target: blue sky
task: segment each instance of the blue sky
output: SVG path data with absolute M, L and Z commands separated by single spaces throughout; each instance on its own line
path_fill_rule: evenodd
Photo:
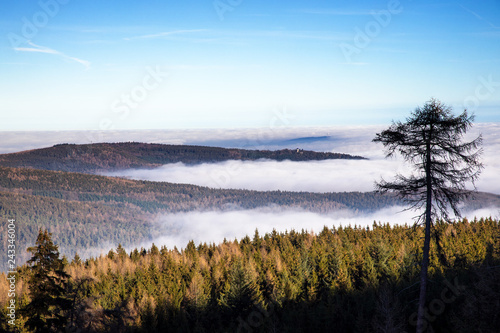
M 403 119 L 417 106 L 434 97 L 454 107 L 457 113 L 465 107 L 475 112 L 479 122 L 500 121 L 500 2 L 496 0 L 474 1 L 298 1 L 255 0 L 159 1 L 44 0 L 38 1 L 3 0 L 0 12 L 0 130 L 66 130 L 224 128 L 387 124 L 393 119 Z

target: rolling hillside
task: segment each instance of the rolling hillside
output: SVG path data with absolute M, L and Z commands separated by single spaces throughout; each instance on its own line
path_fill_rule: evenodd
M 251 209 L 261 207 L 273 206 L 302 209 L 322 213 L 345 209 L 357 211 L 371 211 L 394 205 L 398 201 L 391 197 L 377 195 L 373 193 L 329 193 L 289 192 L 275 191 L 263 192 L 244 190 L 224 190 L 188 185 L 157 182 L 139 181 L 79 173 L 21 168 L 0 167 L 0 219 L 16 219 L 19 233 L 19 247 L 24 248 L 33 242 L 40 227 L 48 228 L 54 234 L 54 238 L 61 247 L 62 253 L 72 257 L 76 251 L 85 256 L 88 248 L 121 243 L 126 246 L 150 240 L 157 236 L 161 229 L 154 223 L 157 214 L 181 212 L 197 210 Z M 0 224 L 0 244 L 6 245 L 6 224 Z M 22 260 L 26 259 L 25 254 L 19 254 L 18 259 Z
M 370 192 L 316 193 L 300 192 L 233 190 L 213 189 L 199 186 L 158 182 L 140 181 L 86 174 L 21 168 L 0 167 L 0 218 L 5 220 L 13 218 L 17 220 L 19 247 L 24 248 L 33 242 L 40 227 L 48 228 L 54 235 L 54 239 L 61 247 L 62 253 L 72 257 L 76 251 L 82 255 L 96 255 L 87 251 L 90 248 L 115 246 L 119 243 L 129 246 L 153 239 L 165 231 L 155 224 L 157 214 L 172 213 L 178 212 L 235 209 L 249 209 L 271 206 L 300 209 L 320 213 L 326 213 L 346 209 L 355 212 L 371 212 L 398 204 L 398 200 L 390 196 L 384 196 Z M 476 209 L 481 207 L 500 206 L 500 196 L 480 192 L 476 199 L 468 203 L 468 207 Z M 6 224 L 0 224 L 0 244 L 6 245 Z M 26 254 L 20 253 L 18 259 L 25 260 Z
M 97 255 L 89 250 L 121 245 L 131 246 L 152 240 L 164 232 L 155 222 L 159 214 L 193 211 L 248 209 L 272 206 L 290 209 L 299 209 L 319 213 L 330 213 L 345 209 L 354 212 L 371 212 L 399 204 L 398 200 L 392 196 L 358 192 L 324 193 L 216 189 L 191 185 L 133 180 L 95 175 L 93 172 L 131 168 L 146 168 L 174 162 L 195 163 L 221 161 L 231 159 L 249 160 L 263 158 L 279 160 L 316 160 L 332 158 L 362 158 L 348 155 L 291 150 L 269 151 L 257 151 L 194 146 L 176 146 L 135 143 L 76 145 L 63 144 L 48 148 L 0 155 L 0 219 L 16 219 L 20 252 L 18 256 L 19 264 L 27 259 L 24 249 L 34 241 L 39 228 L 48 228 L 54 235 L 54 239 L 61 247 L 61 252 L 71 257 L 77 252 L 84 256 Z M 500 207 L 500 196 L 486 193 L 479 193 L 475 199 L 467 203 L 467 208 Z M 6 224 L 0 224 L 0 244 L 6 245 Z
M 60 144 L 52 147 L 0 155 L 0 166 L 17 167 L 23 167 L 39 169 L 91 173 L 132 168 L 153 168 L 166 164 L 179 162 L 190 164 L 220 162 L 228 160 L 256 160 L 261 159 L 301 161 L 335 159 L 364 159 L 363 157 L 337 153 L 329 153 L 286 149 L 274 151 L 262 150 L 228 149 L 224 148 L 201 146 L 174 145 L 154 144 L 130 142 L 128 143 L 103 143 L 78 145 L 74 144 Z

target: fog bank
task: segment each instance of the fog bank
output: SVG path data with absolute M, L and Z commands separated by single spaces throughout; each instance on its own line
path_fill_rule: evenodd
M 348 210 L 344 210 L 328 214 L 322 214 L 299 210 L 294 210 L 278 208 L 263 208 L 248 210 L 214 211 L 199 212 L 195 211 L 163 215 L 158 217 L 154 227 L 161 229 L 161 235 L 157 237 L 150 243 L 139 245 L 148 248 L 154 243 L 158 246 L 165 246 L 171 250 L 175 245 L 178 249 L 184 248 L 189 241 L 193 240 L 196 245 L 203 243 L 220 243 L 225 239 L 229 240 L 240 239 L 247 235 L 252 238 L 257 228 L 261 236 L 272 231 L 283 232 L 293 230 L 298 231 L 305 230 L 319 233 L 325 226 L 329 228 L 343 226 L 371 227 L 375 222 L 403 225 L 413 225 L 417 211 L 404 211 L 403 207 L 394 206 L 368 214 L 356 214 Z M 497 207 L 475 211 L 464 212 L 464 216 L 470 219 L 476 217 L 491 216 L 497 219 L 500 215 L 500 211 Z
M 281 161 L 229 161 L 218 163 L 208 163 L 191 166 L 180 163 L 167 165 L 153 170 L 128 170 L 109 174 L 145 180 L 192 184 L 217 188 L 232 188 L 239 189 L 325 192 L 360 191 L 373 191 L 375 182 L 384 179 L 390 182 L 396 173 L 408 174 L 411 166 L 403 162 L 401 158 L 385 159 L 383 145 L 370 142 L 380 128 L 373 126 L 352 128 L 309 129 L 312 136 L 300 137 L 299 134 L 304 135 L 304 129 L 296 130 L 296 132 L 284 131 L 278 139 L 277 133 L 272 140 L 254 140 L 255 145 L 246 148 L 275 149 L 298 147 L 318 151 L 340 152 L 368 157 L 370 160 L 332 160 L 301 162 Z M 500 151 L 500 124 L 480 124 L 474 127 L 466 139 L 470 139 L 482 133 L 484 141 L 483 146 L 484 152 L 481 159 L 485 167 L 476 185 L 479 191 L 500 194 L 500 162 L 498 158 Z M 236 146 L 252 143 L 250 139 L 238 136 L 233 139 L 227 133 L 217 141 L 212 139 L 211 143 L 223 146 L 232 143 Z M 297 135 L 290 139 L 289 134 Z
M 219 163 L 207 163 L 196 165 L 185 165 L 181 163 L 169 164 L 153 170 L 135 169 L 109 173 L 107 175 L 126 177 L 134 179 L 192 184 L 217 188 L 248 189 L 262 191 L 274 190 L 291 191 L 327 192 L 360 191 L 372 191 L 374 187 L 374 182 L 382 176 L 389 178 L 403 169 L 399 162 L 392 160 L 379 160 L 375 161 L 359 160 L 332 160 L 301 162 L 264 160 L 254 161 L 238 161 L 232 160 Z

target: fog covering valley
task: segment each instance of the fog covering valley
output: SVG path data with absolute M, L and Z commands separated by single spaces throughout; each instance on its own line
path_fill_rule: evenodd
M 208 163 L 191 166 L 180 163 L 166 165 L 153 170 L 124 170 L 110 175 L 144 180 L 194 184 L 216 188 L 248 189 L 262 191 L 278 190 L 287 191 L 328 192 L 374 191 L 374 182 L 382 179 L 391 180 L 395 173 L 410 173 L 410 167 L 397 158 L 385 159 L 383 146 L 370 142 L 379 128 L 372 126 L 366 128 L 360 127 L 349 129 L 318 130 L 315 136 L 268 140 L 237 139 L 233 140 L 209 141 L 213 145 L 233 147 L 268 149 L 298 148 L 319 151 L 341 152 L 366 157 L 370 160 L 334 160 L 299 162 L 285 161 L 280 162 L 267 160 L 255 161 L 228 161 L 220 163 Z M 395 224 L 412 224 L 415 216 L 420 214 L 414 211 L 405 211 L 405 207 L 396 206 L 369 213 L 355 212 L 346 210 L 325 214 L 303 211 L 276 209 L 270 208 L 266 209 L 213 212 L 194 212 L 162 215 L 157 220 L 169 231 L 165 236 L 155 240 L 156 244 L 182 246 L 192 239 L 197 243 L 204 242 L 219 242 L 223 239 L 241 238 L 247 235 L 252 236 L 256 228 L 262 234 L 273 230 L 282 231 L 294 229 L 318 232 L 324 227 L 355 225 L 365 227 L 377 222 Z M 470 134 L 471 137 L 481 132 L 484 139 L 484 152 L 482 158 L 486 167 L 476 185 L 479 191 L 500 194 L 500 162 L 497 157 L 500 150 L 500 124 L 481 124 L 474 127 Z M 500 207 L 491 206 L 475 210 L 464 210 L 462 215 L 468 218 L 493 216 L 497 219 L 500 215 Z
M 155 239 L 150 243 L 140 244 L 141 247 L 150 248 L 152 243 L 159 245 L 164 245 L 171 249 L 175 246 L 179 249 L 184 248 L 191 239 L 196 244 L 205 243 L 209 244 L 213 243 L 217 244 L 225 240 L 241 239 L 247 235 L 252 239 L 256 230 L 262 235 L 275 231 L 284 232 L 292 230 L 299 231 L 303 230 L 318 233 L 325 227 L 330 228 L 335 227 L 356 226 L 361 228 L 372 227 L 374 223 L 405 224 L 411 226 L 416 213 L 412 211 L 405 210 L 404 206 L 394 206 L 389 208 L 385 208 L 372 213 L 354 212 L 350 210 L 344 210 L 323 214 L 297 209 L 286 209 L 271 207 L 248 210 L 196 211 L 181 213 L 165 214 L 158 217 L 156 221 L 160 226 L 163 235 Z M 483 209 L 471 210 L 464 212 L 464 216 L 472 220 L 476 217 L 490 216 L 500 217 L 500 210 L 497 206 Z
M 383 126 L 353 127 L 260 129 L 239 130 L 133 131 L 126 132 L 46 132 L 32 138 L 24 137 L 24 141 L 14 132 L 8 133 L 0 149 L 4 152 L 39 147 L 45 147 L 62 142 L 87 143 L 92 139 L 99 138 L 103 142 L 135 141 L 174 144 L 191 144 L 252 149 L 302 149 L 366 156 L 369 160 L 333 160 L 301 162 L 260 160 L 256 161 L 231 161 L 193 165 L 185 165 L 181 163 L 169 164 L 150 170 L 132 169 L 109 173 L 105 175 L 144 180 L 200 185 L 214 188 L 268 191 L 275 190 L 301 192 L 368 192 L 374 190 L 374 182 L 382 179 L 391 180 L 396 172 L 407 173 L 409 167 L 396 158 L 385 159 L 382 146 L 371 142 L 376 132 L 382 130 Z M 146 243 L 142 242 L 134 246 L 149 248 L 152 242 L 160 246 L 184 248 L 190 239 L 197 243 L 218 243 L 226 239 L 242 238 L 246 235 L 252 237 L 257 228 L 261 234 L 274 230 L 281 232 L 293 229 L 319 232 L 325 227 L 354 226 L 369 227 L 375 222 L 411 225 L 417 212 L 404 210 L 400 205 L 374 212 L 354 211 L 345 209 L 324 214 L 294 208 L 289 209 L 271 206 L 254 209 L 243 209 L 237 205 L 228 205 L 217 211 L 207 210 L 158 214 L 152 224 L 156 236 L 161 229 L 160 235 Z M 500 147 L 500 124 L 476 124 L 471 132 L 471 136 L 482 132 L 484 139 L 484 149 L 483 160 L 485 168 L 477 185 L 479 191 L 500 194 L 500 163 L 497 158 Z M 492 206 L 463 212 L 467 218 L 487 216 L 500 217 L 500 207 Z M 119 244 L 104 244 L 98 249 L 89 249 L 87 253 L 105 252 Z
M 249 161 L 230 161 L 219 163 L 186 166 L 181 163 L 166 165 L 154 170 L 127 170 L 110 174 L 113 175 L 146 180 L 193 184 L 218 188 L 238 188 L 264 191 L 269 190 L 327 192 L 359 191 L 364 192 L 374 190 L 374 182 L 383 178 L 389 181 L 396 172 L 404 173 L 410 171 L 409 166 L 396 158 L 385 159 L 383 146 L 372 142 L 376 132 L 385 129 L 380 126 L 352 127 L 350 128 L 322 128 L 309 130 L 316 135 L 305 137 L 298 136 L 308 134 L 302 129 L 297 129 L 295 134 L 292 130 L 268 133 L 248 130 L 249 138 L 238 138 L 234 139 L 224 138 L 220 140 L 211 139 L 186 141 L 186 143 L 250 149 L 301 149 L 342 153 L 364 156 L 370 160 L 332 160 L 303 162 Z M 497 157 L 500 151 L 500 124 L 476 124 L 469 133 L 470 138 L 482 132 L 484 143 L 482 159 L 485 167 L 477 184 L 478 191 L 500 194 L 500 162 Z M 250 136 L 257 135 L 257 139 Z

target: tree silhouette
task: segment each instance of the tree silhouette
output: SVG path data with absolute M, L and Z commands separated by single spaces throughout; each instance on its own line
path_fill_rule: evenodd
M 36 332 L 51 332 L 60 330 L 66 323 L 65 311 L 70 307 L 71 301 L 64 295 L 69 275 L 64 270 L 63 260 L 59 258 L 58 246 L 53 243 L 51 239 L 51 234 L 47 230 L 43 231 L 40 229 L 36 242 L 36 246 L 26 249 L 34 255 L 28 262 L 31 269 L 31 275 L 28 281 L 31 301 L 24 310 L 28 317 L 27 326 Z
M 424 317 L 427 282 L 427 274 L 429 261 L 430 234 L 433 217 L 441 217 L 449 221 L 448 210 L 451 209 L 456 217 L 460 216 L 458 204 L 471 195 L 472 191 L 467 190 L 466 186 L 470 181 L 473 186 L 482 168 L 479 158 L 482 151 L 480 147 L 482 142 L 481 136 L 469 142 L 463 143 L 462 139 L 464 135 L 471 126 L 474 119 L 473 115 L 468 115 L 466 110 L 458 116 L 453 116 L 451 108 L 432 98 L 421 108 L 417 108 L 404 123 L 400 122 L 393 123 L 389 128 L 377 134 L 373 141 L 382 143 L 386 149 L 386 156 L 389 157 L 399 153 L 405 160 L 413 165 L 416 172 L 408 177 L 398 174 L 393 182 L 382 181 L 376 184 L 377 190 L 382 193 L 389 192 L 395 193 L 410 205 L 410 209 L 420 209 L 425 207 L 425 211 L 419 216 L 417 223 L 424 221 L 425 227 L 425 234 L 421 267 L 421 280 L 417 320 L 417 332 L 423 332 L 427 326 Z

